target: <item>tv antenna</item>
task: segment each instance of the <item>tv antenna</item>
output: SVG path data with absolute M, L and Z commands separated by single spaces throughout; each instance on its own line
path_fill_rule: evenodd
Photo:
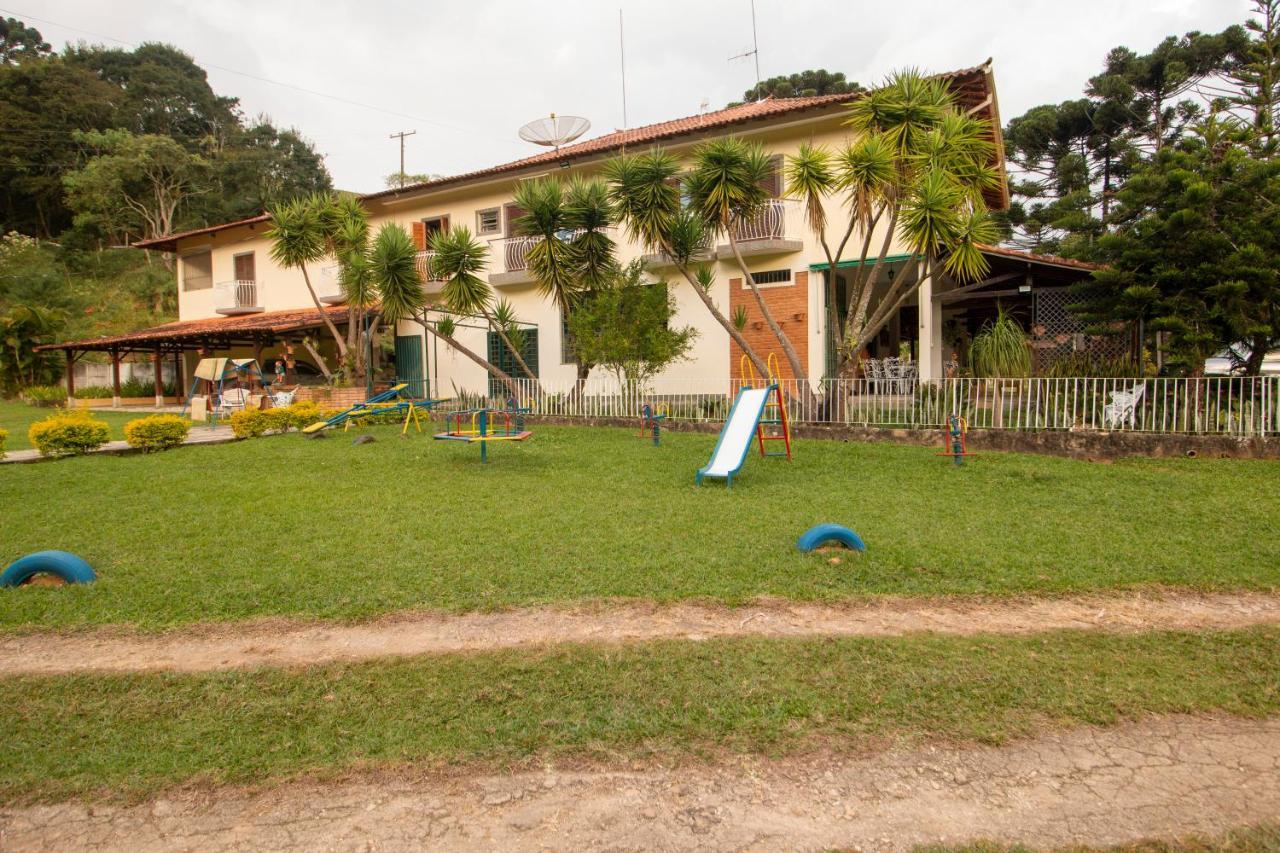
M 590 123 L 585 117 L 557 115 L 552 112 L 549 117 L 534 120 L 522 126 L 517 134 L 524 141 L 558 150 L 560 146 L 578 138 L 590 128 Z
M 750 57 L 754 58 L 756 81 L 755 91 L 756 95 L 755 101 L 762 100 L 761 81 L 759 59 L 758 39 L 756 23 L 755 2 L 751 0 L 751 16 L 753 41 L 752 48 L 736 55 L 729 57 L 729 62 Z

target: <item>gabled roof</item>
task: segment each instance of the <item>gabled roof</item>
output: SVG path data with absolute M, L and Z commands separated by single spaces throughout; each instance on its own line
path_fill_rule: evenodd
M 985 254 L 1032 262 L 1039 264 L 1058 266 L 1090 272 L 1105 268 L 1101 265 L 1055 255 L 1035 253 L 1019 249 L 983 244 L 979 244 L 979 249 Z
M 731 127 L 837 112 L 860 95 L 854 93 L 783 99 L 767 99 L 711 112 L 614 132 L 589 140 L 495 166 L 398 188 L 380 191 L 359 196 L 365 201 L 399 198 L 555 164 L 587 160 L 622 151 L 631 146 L 649 145 L 667 140 L 698 136 Z M 1003 142 L 990 59 L 980 65 L 937 75 L 948 80 L 961 105 L 991 122 L 995 130 L 996 160 L 1003 175 L 1004 165 Z M 257 217 L 137 242 L 136 247 L 174 251 L 178 240 L 267 221 L 266 213 Z M 994 209 L 1004 209 L 1009 205 L 1007 182 L 1002 180 L 999 188 L 987 193 L 987 204 Z
M 39 350 L 65 350 L 106 351 L 114 349 L 126 350 L 136 348 L 151 350 L 161 345 L 186 345 L 188 349 L 207 341 L 219 343 L 230 341 L 248 341 L 323 326 L 323 318 L 319 310 L 313 308 L 268 312 L 228 317 L 218 317 L 174 322 L 122 335 L 107 336 L 40 346 Z M 336 324 L 346 325 L 349 311 L 345 305 L 325 308 L 324 313 Z

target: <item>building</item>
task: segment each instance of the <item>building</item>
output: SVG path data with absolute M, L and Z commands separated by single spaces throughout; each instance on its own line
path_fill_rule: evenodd
M 409 229 L 426 259 L 427 238 L 434 231 L 462 223 L 490 245 L 487 276 L 496 294 L 510 302 L 527 330 L 526 359 L 546 388 L 568 388 L 576 376 L 558 307 L 538 294 L 525 263 L 531 240 L 514 235 L 512 223 L 521 213 L 511 201 L 518 182 L 545 175 L 595 174 L 610 156 L 660 145 L 681 158 L 707 138 L 731 134 L 762 143 L 779 164 L 805 142 L 838 147 L 850 137 L 843 123 L 848 94 L 758 102 L 610 134 L 487 169 L 362 196 L 374 227 L 391 220 Z M 178 255 L 179 322 L 113 338 L 58 344 L 72 362 L 86 351 L 108 352 L 114 362 L 130 356 L 174 361 L 189 378 L 197 354 L 256 356 L 267 368 L 288 346 L 304 371 L 309 364 L 303 338 L 310 336 L 326 355 L 321 309 L 341 326 L 348 320 L 332 261 L 309 270 L 323 308 L 317 310 L 298 270 L 280 268 L 271 260 L 265 215 L 148 240 L 136 245 Z M 984 282 L 961 288 L 947 281 L 927 282 L 895 314 L 868 352 L 871 358 L 911 354 L 922 382 L 942 378 L 951 347 L 943 328 L 976 330 L 1000 300 L 1025 315 L 1024 326 L 1033 327 L 1041 302 L 1064 316 L 1062 288 L 1088 274 L 1088 267 L 1071 261 L 990 249 L 992 273 Z M 829 374 L 832 362 L 825 325 L 824 255 L 807 229 L 799 203 L 783 198 L 779 171 L 771 184 L 773 198 L 759 218 L 740 227 L 742 250 L 774 316 L 781 322 L 814 379 Z M 644 256 L 654 278 L 668 278 L 679 322 L 700 332 L 691 358 L 668 369 L 666 376 L 717 389 L 737 373 L 736 347 L 683 280 L 657 255 Z M 429 336 L 414 322 L 395 328 L 396 373 L 424 393 L 485 392 L 490 382 L 483 368 Z M 762 353 L 777 349 L 726 245 L 708 252 L 716 276 L 711 295 L 728 317 L 741 305 L 749 317 L 744 333 Z M 991 61 L 943 75 L 964 108 L 989 120 L 996 131 L 998 167 L 1004 176 L 999 109 Z M 498 362 L 511 363 L 500 341 L 477 323 L 461 323 L 458 341 Z M 1081 331 L 1042 325 L 1054 346 L 1077 346 Z M 617 232 L 618 257 L 624 263 L 646 252 Z M 1006 180 L 986 199 L 993 210 L 1008 207 Z M 834 208 L 829 215 L 833 231 L 846 218 Z M 424 280 L 427 293 L 438 293 L 443 283 Z M 896 268 L 906 268 L 907 255 L 900 255 Z

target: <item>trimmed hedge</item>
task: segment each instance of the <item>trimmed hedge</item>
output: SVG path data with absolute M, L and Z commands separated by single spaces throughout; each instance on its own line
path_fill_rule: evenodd
M 129 422 L 124 427 L 125 441 L 132 447 L 142 449 L 145 453 L 169 449 L 182 445 L 187 436 L 192 422 L 176 415 L 162 414 L 140 418 Z
M 326 419 L 341 410 L 331 409 L 321 409 L 315 402 L 306 401 L 293 404 L 287 407 L 263 410 L 251 409 L 235 412 L 230 419 L 230 424 L 236 437 L 241 438 L 257 437 L 269 432 L 283 433 L 295 429 L 299 430 L 317 421 Z
M 89 413 L 82 410 L 67 410 L 32 424 L 28 431 L 28 438 L 42 456 L 51 457 L 85 454 L 100 447 L 110 439 L 110 432 L 107 423 L 92 418 Z

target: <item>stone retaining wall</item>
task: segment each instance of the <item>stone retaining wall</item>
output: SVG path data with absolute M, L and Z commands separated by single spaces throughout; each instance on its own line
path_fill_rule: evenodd
M 1280 437 L 1236 437 L 1217 435 L 1194 435 L 1109 431 L 1024 431 L 976 429 L 969 432 L 967 442 L 969 451 L 976 454 L 993 451 L 1036 453 L 1088 460 L 1108 460 L 1138 456 L 1161 458 L 1183 457 L 1202 458 L 1280 459 Z M 844 441 L 881 442 L 943 448 L 944 435 L 942 429 L 899 429 L 838 425 L 797 424 L 792 427 L 794 437 Z M 639 418 L 577 418 L 529 415 L 526 422 L 573 426 L 616 426 L 639 430 Z M 718 434 L 722 425 L 716 422 L 666 421 L 662 427 L 669 430 Z

